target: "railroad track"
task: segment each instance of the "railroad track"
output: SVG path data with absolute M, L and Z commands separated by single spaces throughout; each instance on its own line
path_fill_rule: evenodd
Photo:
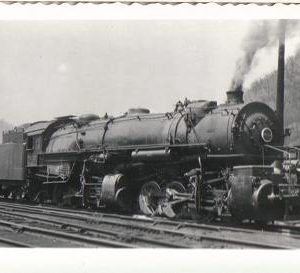
M 288 221 L 286 222 L 276 222 L 272 224 L 268 224 L 265 228 L 265 230 L 273 232 L 277 232 L 282 234 L 286 234 L 295 238 L 299 238 L 300 240 L 300 221 L 294 222 L 295 223 L 291 223 Z
M 37 213 L 37 209 L 29 208 L 24 209 L 10 204 L 6 204 L 4 209 L 1 205 L 0 208 L 0 218 L 7 218 L 7 220 L 0 220 L 0 226 L 10 227 L 10 228 L 24 232 L 32 232 L 49 236 L 57 237 L 74 241 L 79 241 L 88 243 L 96 246 L 123 247 L 132 248 L 137 246 L 183 248 L 188 247 L 182 244 L 169 242 L 160 238 L 161 239 L 148 238 L 123 232 L 119 230 L 105 229 L 96 228 L 86 224 L 81 223 L 79 224 L 74 223 L 74 220 L 78 220 L 74 216 L 63 213 L 46 213 L 44 208 Z M 35 224 L 39 224 L 39 228 L 31 224 Z M 130 241 L 135 243 L 126 243 L 126 241 Z M 40 227 L 44 225 L 48 228 Z M 65 218 L 62 222 L 61 218 Z
M 273 232 L 261 232 L 257 230 L 205 224 L 199 224 L 141 217 L 110 214 L 106 213 L 79 211 L 75 211 L 71 209 L 64 209 L 40 206 L 33 206 L 0 202 L 0 226 L 4 226 L 14 228 L 18 228 L 22 231 L 37 232 L 47 236 L 56 236 L 59 238 L 64 238 L 69 235 L 69 239 L 90 244 L 94 246 L 123 247 L 161 247 L 184 248 L 214 247 L 221 248 L 278 248 L 282 249 L 289 248 L 296 248 L 300 247 L 300 240 L 292 236 L 279 236 Z
M 5 246 L 12 247 L 16 247 L 29 248 L 34 247 L 34 245 L 26 243 L 22 243 L 22 242 L 10 239 L 4 238 L 0 238 L 0 243 L 2 247 Z
M 287 235 L 294 238 L 300 239 L 300 218 L 299 220 L 289 221 L 290 220 L 282 221 L 276 221 L 268 223 L 263 224 L 251 223 L 222 223 L 223 226 L 228 226 L 231 228 L 233 227 L 240 228 L 251 231 L 251 230 L 258 231 L 266 232 L 270 232 L 274 234 L 277 233 L 281 235 Z

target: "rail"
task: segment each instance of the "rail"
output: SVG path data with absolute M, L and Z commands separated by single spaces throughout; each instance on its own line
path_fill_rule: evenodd
M 57 225 L 64 229 L 64 234 L 57 233 L 58 236 L 65 236 L 66 230 L 67 229 L 81 233 L 78 236 L 76 233 L 72 239 L 80 240 L 86 238 L 92 240 L 99 239 L 90 236 L 110 236 L 105 240 L 123 244 L 124 240 L 128 245 L 124 245 L 124 247 L 170 247 L 174 248 L 217 247 L 242 247 L 282 249 L 300 247 L 300 240 L 293 238 L 289 238 L 293 240 L 292 244 L 281 243 L 277 236 L 275 244 L 275 234 L 260 233 L 254 230 L 203 224 L 177 222 L 168 220 L 144 219 L 128 216 L 124 216 L 96 213 L 84 213 L 50 208 L 4 203 L 0 202 L 0 214 L 9 216 L 14 219 L 25 219 L 47 225 Z M 36 232 L 41 232 L 31 227 L 26 224 L 25 230 L 27 229 Z M 43 230 L 42 233 L 47 232 Z

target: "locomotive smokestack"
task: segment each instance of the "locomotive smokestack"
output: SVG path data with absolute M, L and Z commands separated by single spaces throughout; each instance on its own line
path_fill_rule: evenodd
M 243 96 L 242 85 L 240 85 L 234 90 L 230 90 L 226 92 L 227 96 L 227 99 L 226 104 L 240 104 L 244 103 L 243 98 Z
M 279 37 L 278 56 L 278 60 L 277 81 L 277 85 L 276 106 L 276 110 L 280 125 L 282 136 L 284 135 L 284 80 L 285 74 L 284 76 L 285 70 L 285 32 L 286 22 L 283 20 L 279 22 Z

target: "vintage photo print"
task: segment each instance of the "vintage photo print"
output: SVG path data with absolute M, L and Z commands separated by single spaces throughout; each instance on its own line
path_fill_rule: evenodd
M 227 272 L 238 271 L 227 261 L 234 260 L 242 268 L 255 272 L 274 263 L 279 269 L 282 252 L 265 251 L 272 249 L 299 249 L 300 242 L 300 114 L 298 105 L 300 101 L 300 19 L 299 6 L 214 5 L 182 5 L 139 4 L 127 5 L 115 4 L 12 5 L 0 4 L 0 109 L 0 246 L 6 272 L 16 272 L 21 266 L 12 260 L 13 254 L 29 268 L 35 266 L 35 270 L 90 271 L 100 270 L 111 272 L 118 270 L 152 272 L 195 272 L 202 266 L 207 272 L 216 272 L 220 266 Z M 286 260 L 292 273 L 298 252 L 294 252 Z M 244 255 L 256 260 L 258 268 L 248 262 Z M 24 250 L 19 248 L 38 248 L 33 250 Z

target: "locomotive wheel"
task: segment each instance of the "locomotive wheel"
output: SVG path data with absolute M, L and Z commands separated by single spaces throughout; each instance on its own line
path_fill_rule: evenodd
M 179 203 L 171 206 L 169 205 L 164 206 L 164 207 L 163 211 L 166 216 L 170 218 L 174 218 L 182 213 L 184 205 L 186 205 L 183 203 Z M 186 190 L 182 183 L 181 183 L 177 181 L 174 181 L 167 184 L 166 189 L 177 192 L 178 193 L 185 193 L 186 191 Z M 173 200 L 167 200 L 170 198 L 166 197 L 167 202 Z
M 142 186 L 139 196 L 139 206 L 141 211 L 146 215 L 153 215 L 156 213 L 159 203 L 161 189 L 157 182 L 153 181 L 149 182 L 148 182 Z
M 170 190 L 174 190 L 180 193 L 182 193 L 186 192 L 186 190 L 182 183 L 181 183 L 177 181 L 173 181 L 173 182 L 168 183 L 166 187 L 167 188 L 172 189 Z

